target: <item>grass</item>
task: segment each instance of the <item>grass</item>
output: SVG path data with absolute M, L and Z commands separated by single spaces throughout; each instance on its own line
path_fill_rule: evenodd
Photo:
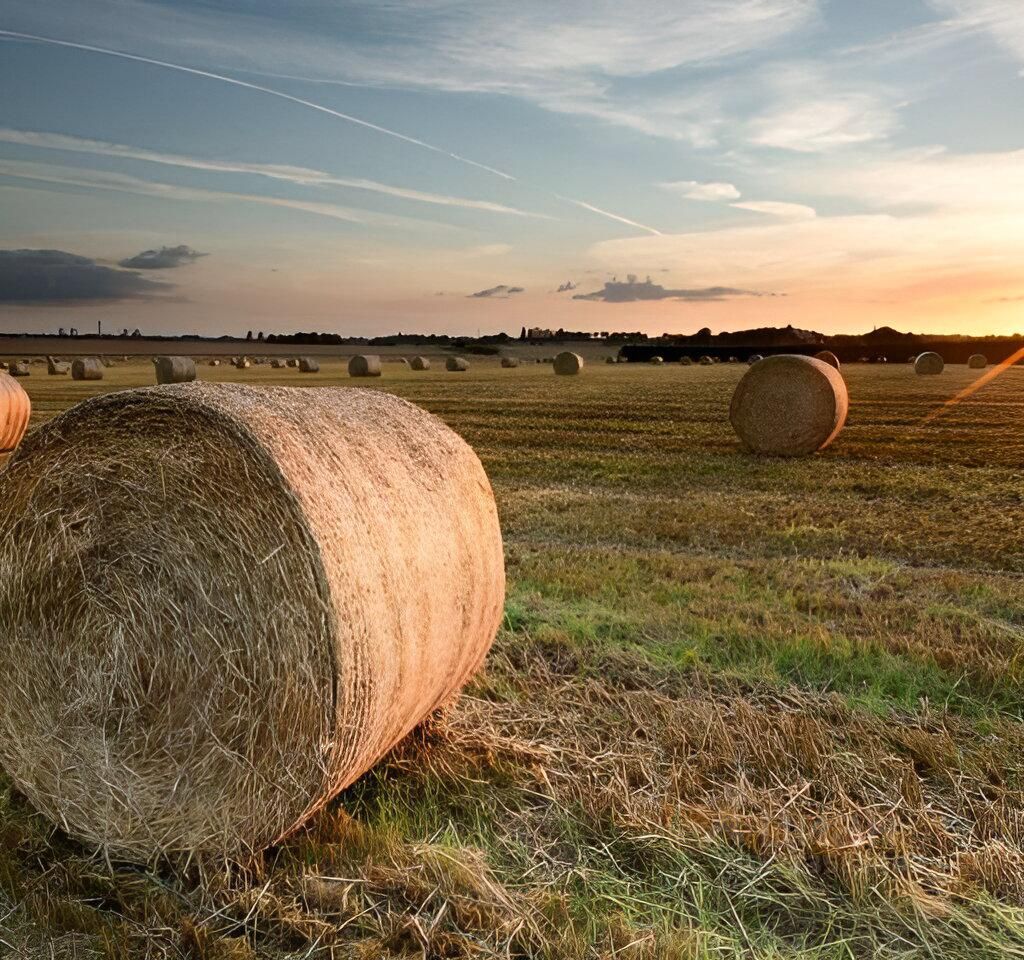
M 0 939 L 15 956 L 269 958 L 420 956 L 691 958 L 986 958 L 1024 956 L 1024 475 L 1024 370 L 1011 371 L 936 421 L 922 419 L 975 376 L 962 367 L 923 379 L 904 366 L 849 366 L 850 423 L 833 448 L 800 461 L 755 460 L 738 452 L 725 412 L 741 367 L 588 366 L 580 378 L 557 378 L 542 364 L 506 370 L 478 358 L 466 374 L 415 373 L 388 363 L 378 384 L 438 413 L 475 446 L 492 478 L 503 524 L 509 580 L 505 622 L 485 671 L 458 702 L 429 721 L 307 828 L 254 864 L 112 864 L 60 834 L 0 780 Z M 153 382 L 148 361 L 113 367 L 100 385 L 34 374 L 22 382 L 32 395 L 35 425 L 93 392 Z M 289 370 L 201 368 L 201 377 L 258 383 L 351 384 L 340 362 L 325 362 L 315 378 Z

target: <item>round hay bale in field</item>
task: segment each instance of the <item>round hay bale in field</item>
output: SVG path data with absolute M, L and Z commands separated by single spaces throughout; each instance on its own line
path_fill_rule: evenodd
M 623 355 L 620 355 L 617 360 L 618 363 L 628 363 L 629 361 L 627 357 Z
M 247 369 L 251 367 L 251 360 L 247 357 L 241 357 L 233 361 L 233 366 L 237 369 Z
M 197 376 L 196 364 L 192 358 L 180 356 L 162 356 L 157 358 L 156 367 L 156 379 L 158 384 L 184 383 L 194 381 Z
M 13 378 L 6 374 L 0 374 L 0 454 L 12 452 L 21 441 L 27 429 L 31 413 L 31 402 L 28 394 Z
M 981 354 L 973 354 L 968 360 L 968 367 L 971 369 L 983 369 L 987 367 L 988 363 L 987 357 Z
M 758 362 L 763 359 L 763 356 L 759 354 L 752 354 L 747 360 L 748 365 L 752 365 Z
M 604 359 L 606 364 L 614 364 L 617 362 L 615 356 L 608 356 Z
M 578 375 L 584 367 L 584 361 L 581 355 L 568 351 L 562 351 L 555 357 L 553 366 L 555 375 Z
M 730 407 L 730 420 L 745 448 L 754 453 L 781 456 L 801 456 L 811 454 L 828 446 L 840 432 L 846 420 L 848 409 L 848 395 L 846 385 L 840 373 L 830 365 L 815 358 L 799 355 L 780 355 L 769 357 L 749 368 L 737 385 Z
M 378 377 L 382 375 L 380 356 L 370 355 L 355 355 L 350 360 L 348 364 L 348 372 L 350 377 Z
M 706 355 L 704 355 L 699 358 L 698 364 L 703 365 L 712 365 L 713 361 L 711 357 Z
M 59 361 L 49 355 L 47 358 L 47 369 L 48 375 L 68 375 L 70 368 L 70 363 Z
M 104 368 L 110 368 L 114 366 L 114 362 L 110 359 L 105 357 L 99 359 Z
M 941 374 L 944 369 L 944 359 L 937 353 L 928 351 L 921 354 L 916 358 L 914 366 L 915 372 L 919 375 L 934 375 Z
M 841 365 L 837 356 L 832 351 L 824 350 L 815 354 L 814 358 L 828 364 L 837 370 L 841 370 Z
M 309 357 L 301 357 L 298 361 L 298 370 L 302 373 L 318 373 L 320 369 L 319 363 L 315 358 Z
M 289 358 L 286 362 L 287 367 L 292 368 L 298 368 L 298 360 L 295 358 Z
M 446 360 L 446 370 L 450 372 L 462 372 L 468 370 L 469 366 L 468 361 L 460 357 L 448 357 Z
M 510 369 L 513 368 L 517 368 L 520 364 L 519 358 L 514 357 L 501 357 L 501 367 Z
M 275 369 L 281 369 L 285 367 L 285 364 L 283 360 L 279 358 L 273 358 L 270 362 L 270 366 Z
M 660 365 L 664 363 L 663 357 L 655 355 L 649 358 L 649 363 L 653 365 Z
M 679 361 L 680 365 L 688 366 L 693 364 L 694 362 L 692 358 L 688 356 L 682 356 Z
M 431 365 L 428 358 L 421 356 L 414 356 L 410 364 L 412 371 L 425 371 L 430 369 Z
M 25 377 L 30 376 L 31 373 L 29 365 L 23 361 L 15 361 L 10 364 L 9 371 L 9 375 L 15 377 Z
M 398 357 L 396 361 L 399 364 L 405 366 L 409 366 L 409 362 L 407 358 L 403 357 Z
M 78 358 L 73 361 L 71 369 L 71 375 L 74 380 L 102 380 L 104 376 L 104 369 L 98 358 L 91 357 L 89 358 Z
M 220 366 L 221 362 L 219 359 L 211 359 L 207 362 L 209 366 L 214 367 Z
M 0 651 L 0 762 L 15 785 L 41 811 L 73 835 L 130 860 L 148 860 L 154 853 L 199 850 L 243 856 L 288 834 L 366 770 L 463 685 L 482 663 L 503 616 L 504 568 L 499 520 L 488 479 L 474 451 L 437 417 L 383 391 L 195 383 L 116 392 L 87 400 L 30 434 L 0 478 L 0 604 L 6 625 Z
M 737 364 L 740 362 L 738 357 L 734 356 L 730 356 L 727 361 L 730 364 Z

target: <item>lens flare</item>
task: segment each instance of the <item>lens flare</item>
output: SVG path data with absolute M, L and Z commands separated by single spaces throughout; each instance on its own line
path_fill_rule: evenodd
M 1010 356 L 984 373 L 975 381 L 948 400 L 941 406 L 924 418 L 923 423 L 930 423 L 938 418 L 1004 372 L 1024 357 L 1024 346 Z

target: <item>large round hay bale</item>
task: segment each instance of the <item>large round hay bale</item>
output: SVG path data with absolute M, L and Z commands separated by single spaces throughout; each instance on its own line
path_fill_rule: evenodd
M 663 357 L 657 355 L 649 358 L 649 363 L 653 365 L 660 365 L 664 363 Z
M 302 373 L 318 373 L 320 369 L 319 363 L 315 358 L 309 357 L 301 357 L 298 361 L 298 370 Z
M 578 375 L 584 366 L 584 359 L 579 355 L 569 351 L 562 351 L 554 359 L 553 369 L 556 375 Z
M 974 354 L 969 357 L 968 362 L 968 367 L 971 369 L 983 369 L 987 367 L 988 363 L 987 356 L 980 354 Z
M 412 371 L 424 371 L 430 369 L 430 361 L 426 357 L 420 356 L 414 356 L 410 364 Z
M 750 367 L 739 381 L 730 405 L 730 420 L 745 448 L 755 453 L 782 456 L 799 456 L 811 454 L 828 446 L 840 432 L 846 420 L 848 409 L 848 395 L 846 385 L 840 373 L 830 365 L 815 358 L 793 355 L 779 355 L 769 357 Z
M 814 358 L 828 364 L 837 370 L 841 370 L 841 365 L 837 356 L 832 351 L 824 350 L 815 354 Z
M 196 366 L 193 358 L 180 356 L 159 356 L 156 361 L 156 379 L 158 384 L 183 383 L 194 381 L 197 376 Z
M 107 394 L 79 404 L 28 436 L 0 479 L 0 605 L 5 621 L 0 654 L 0 761 L 13 783 L 41 811 L 73 835 L 129 859 L 146 860 L 158 851 L 208 850 L 236 855 L 261 848 L 290 832 L 371 766 L 438 706 L 448 701 L 482 663 L 502 618 L 504 595 L 503 551 L 495 503 L 486 474 L 472 449 L 440 419 L 384 391 L 244 386 L 195 382 Z
M 450 372 L 462 372 L 468 370 L 469 366 L 468 361 L 460 357 L 448 357 L 446 360 L 446 370 Z
M 70 363 L 56 360 L 53 356 L 47 356 L 47 368 L 48 375 L 68 375 L 70 368 Z
M 944 369 L 944 359 L 937 353 L 929 351 L 921 353 L 916 359 L 914 365 L 916 374 L 923 375 L 934 375 L 941 374 Z
M 356 355 L 350 358 L 348 365 L 348 372 L 350 377 L 380 377 L 382 371 L 380 357 L 375 355 Z
M 31 373 L 29 365 L 24 361 L 15 361 L 10 364 L 9 370 L 9 374 L 14 377 L 25 377 L 30 376 Z
M 102 380 L 104 376 L 104 368 L 99 359 L 94 357 L 78 358 L 73 361 L 71 369 L 71 375 L 74 380 Z
M 501 367 L 506 368 L 517 368 L 520 363 L 519 359 L 515 357 L 510 357 L 506 356 L 501 358 Z
M 0 454 L 9 452 L 15 449 L 21 441 L 27 429 L 31 413 L 31 402 L 28 394 L 13 378 L 6 374 L 0 374 Z

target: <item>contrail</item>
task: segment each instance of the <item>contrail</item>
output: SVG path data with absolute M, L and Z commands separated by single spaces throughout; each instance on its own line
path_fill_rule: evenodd
M 507 181 L 520 182 L 518 178 L 506 172 L 454 153 L 421 140 L 308 100 L 272 88 L 212 72 L 165 61 L 101 47 L 42 36 L 0 29 L 0 36 L 19 41 L 35 42 L 84 51 L 154 66 L 222 82 L 282 99 L 422 148 L 499 177 Z M 660 231 L 586 203 L 544 190 L 546 194 L 604 217 L 656 235 L 661 235 Z
M 974 382 L 947 401 L 940 407 L 924 418 L 923 423 L 930 423 L 959 403 L 969 397 L 979 389 L 1000 375 L 1024 357 L 1024 346 L 982 375 Z

